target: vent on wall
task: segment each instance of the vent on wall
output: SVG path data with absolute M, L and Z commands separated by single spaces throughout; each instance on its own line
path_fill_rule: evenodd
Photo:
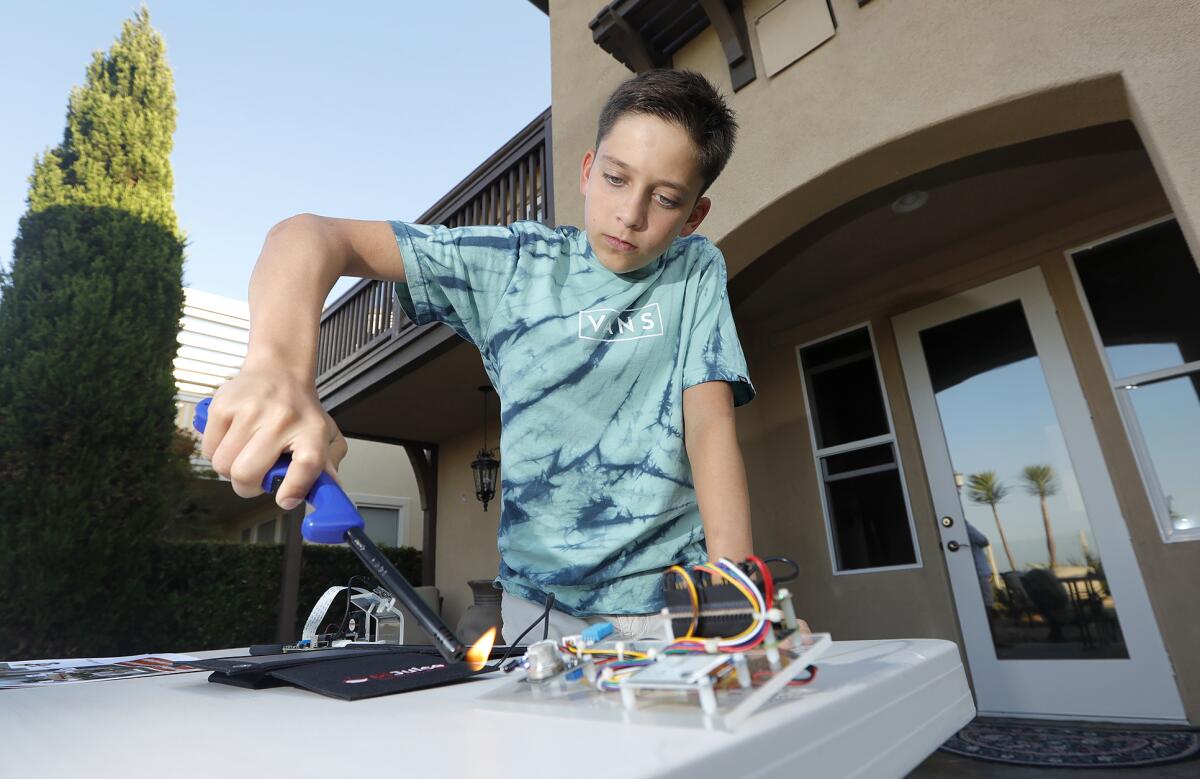
M 756 19 L 754 25 L 761 53 L 763 68 L 768 77 L 772 77 L 808 54 L 833 37 L 836 31 L 836 20 L 826 0 L 782 0 Z

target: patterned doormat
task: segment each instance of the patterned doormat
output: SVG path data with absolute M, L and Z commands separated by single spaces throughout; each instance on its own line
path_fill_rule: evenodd
M 939 748 L 944 751 L 968 757 L 1007 764 L 1051 767 L 1134 767 L 1158 765 L 1192 759 L 1200 755 L 1200 733 L 1189 730 L 1140 730 L 1104 727 L 1071 726 L 982 721 L 976 720 L 969 724 Z

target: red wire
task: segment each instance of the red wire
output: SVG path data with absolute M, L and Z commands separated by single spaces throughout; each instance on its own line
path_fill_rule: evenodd
M 809 666 L 809 677 L 802 679 L 795 679 L 789 682 L 789 685 L 796 686 L 801 686 L 806 685 L 815 680 L 818 670 L 818 666 Z
M 769 569 L 763 560 L 757 556 L 752 556 L 746 558 L 755 564 L 759 571 L 763 581 L 764 587 L 764 595 L 766 600 L 766 604 L 768 609 L 772 608 L 774 604 L 774 589 L 773 578 L 770 573 Z
M 737 647 L 726 647 L 720 648 L 720 651 L 729 653 L 742 652 L 752 649 L 762 643 L 765 640 L 766 630 L 761 631 L 756 639 L 748 645 L 740 645 Z

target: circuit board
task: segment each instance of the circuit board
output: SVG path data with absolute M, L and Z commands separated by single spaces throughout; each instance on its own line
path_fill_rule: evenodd
M 830 634 L 811 634 L 790 649 L 781 649 L 773 659 L 766 650 L 756 649 L 734 655 L 713 653 L 670 654 L 667 641 L 624 641 L 618 646 L 623 653 L 653 656 L 657 660 L 638 669 L 618 684 L 602 690 L 581 666 L 569 667 L 550 677 L 533 682 L 523 670 L 514 672 L 512 681 L 478 698 L 479 705 L 492 709 L 549 714 L 553 716 L 638 724 L 724 730 L 734 730 L 753 713 L 773 703 L 805 697 L 811 689 L 803 685 L 814 675 L 813 665 L 831 644 Z M 617 651 L 618 643 L 609 642 L 593 646 L 596 651 Z

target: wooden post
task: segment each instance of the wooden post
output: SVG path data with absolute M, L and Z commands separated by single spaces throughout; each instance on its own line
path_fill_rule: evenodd
M 304 503 L 296 508 L 286 512 L 283 516 L 284 550 L 280 589 L 280 599 L 276 635 L 276 642 L 289 644 L 295 642 L 297 638 L 295 634 L 296 625 L 302 544 L 301 526 L 305 513 Z
M 436 563 L 437 508 L 438 448 L 433 444 L 423 446 L 405 443 L 404 447 L 412 465 L 418 487 L 423 517 L 422 566 L 422 578 L 420 584 L 424 586 L 435 586 Z

